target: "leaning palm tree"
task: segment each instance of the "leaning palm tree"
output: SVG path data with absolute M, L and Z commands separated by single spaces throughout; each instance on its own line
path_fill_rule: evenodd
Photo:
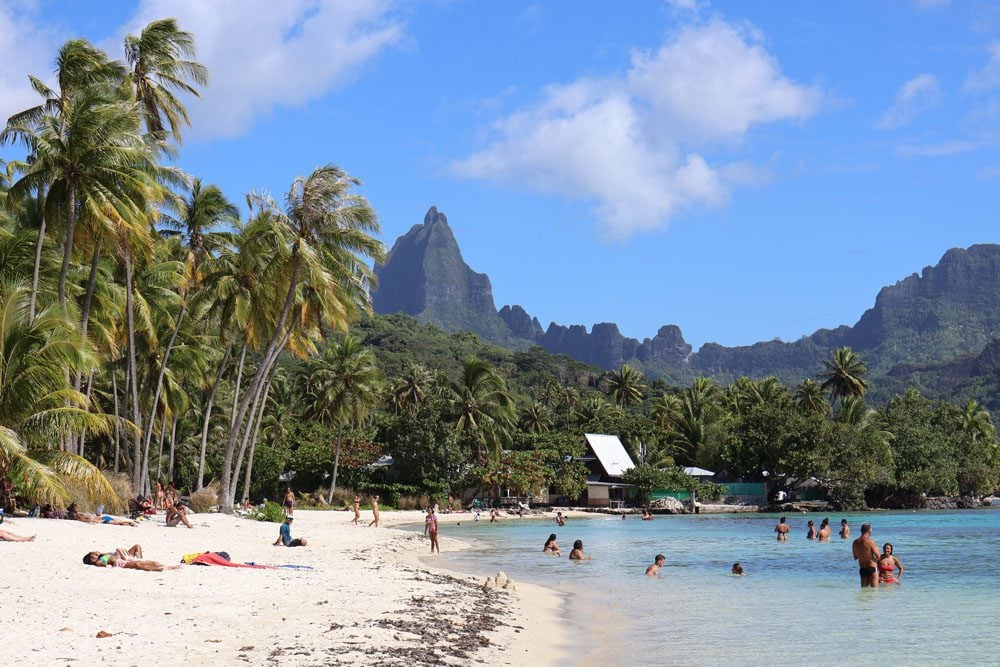
M 330 345 L 322 356 L 309 363 L 309 373 L 306 384 L 309 416 L 337 427 L 337 439 L 328 502 L 332 503 L 337 480 L 344 428 L 349 425 L 359 425 L 378 402 L 382 377 L 372 352 L 361 344 L 360 340 L 351 336 L 345 336 L 340 342 Z
M 464 360 L 460 378 L 450 385 L 449 411 L 456 428 L 465 442 L 474 452 L 477 462 L 484 465 L 490 458 L 497 459 L 504 444 L 509 441 L 511 431 L 516 421 L 516 410 L 513 398 L 507 389 L 505 382 L 487 362 L 474 357 Z
M 70 481 L 85 491 L 94 501 L 116 508 L 120 502 L 109 482 L 97 468 L 81 457 L 71 453 L 53 449 L 51 444 L 81 432 L 108 433 L 113 423 L 112 419 L 93 411 L 89 399 L 69 386 L 67 370 L 94 368 L 95 363 L 89 347 L 79 336 L 60 308 L 54 305 L 40 311 L 32 321 L 28 317 L 29 289 L 19 282 L 0 285 L 0 479 L 7 479 L 13 484 L 15 493 L 31 502 L 66 502 L 70 497 L 64 482 Z
M 367 199 L 351 191 L 361 183 L 333 165 L 316 169 L 309 177 L 296 179 L 287 195 L 283 209 L 267 196 L 255 195 L 250 196 L 251 203 L 272 218 L 275 232 L 283 241 L 283 249 L 269 270 L 277 279 L 269 291 L 280 305 L 269 329 L 270 334 L 260 354 L 260 362 L 236 411 L 236 417 L 225 446 L 221 478 L 221 510 L 231 512 L 236 488 L 232 484 L 233 460 L 242 429 L 249 428 L 252 404 L 257 404 L 280 353 L 291 338 L 300 320 L 290 317 L 293 307 L 301 297 L 303 284 L 308 283 L 311 302 L 320 308 L 323 322 L 329 328 L 342 331 L 364 311 L 370 311 L 369 289 L 376 279 L 366 260 L 382 261 L 384 254 L 383 245 L 372 236 L 380 229 L 374 212 Z
M 193 59 L 195 52 L 194 38 L 190 33 L 180 30 L 174 18 L 154 21 L 147 25 L 138 36 L 128 35 L 124 42 L 126 59 L 130 68 L 127 81 L 141 107 L 147 131 L 155 137 L 165 140 L 167 125 L 177 144 L 181 143 L 180 128 L 182 124 L 190 126 L 190 122 L 186 109 L 174 93 L 179 92 L 199 96 L 197 85 L 206 85 L 208 77 L 207 69 Z
M 628 365 L 624 365 L 617 371 L 612 371 L 608 377 L 609 392 L 618 406 L 623 409 L 642 401 L 647 386 L 641 373 Z
M 843 347 L 835 349 L 830 360 L 823 360 L 824 371 L 821 375 L 823 389 L 828 390 L 834 402 L 847 396 L 863 397 L 867 390 L 868 384 L 864 377 L 869 370 L 859 355 L 848 347 Z

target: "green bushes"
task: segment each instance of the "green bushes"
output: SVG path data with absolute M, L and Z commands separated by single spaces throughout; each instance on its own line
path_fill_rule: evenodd
M 283 507 L 275 502 L 267 501 L 263 508 L 257 507 L 253 508 L 247 513 L 247 517 L 258 521 L 262 521 L 280 523 L 284 522 L 285 518 Z

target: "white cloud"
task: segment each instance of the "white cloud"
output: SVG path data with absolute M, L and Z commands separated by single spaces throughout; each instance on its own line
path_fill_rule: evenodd
M 881 115 L 876 125 L 880 129 L 896 128 L 907 124 L 922 111 L 933 106 L 940 100 L 940 88 L 937 80 L 932 74 L 922 73 L 904 83 L 896 94 L 893 105 Z
M 727 202 L 730 185 L 754 181 L 747 163 L 712 165 L 702 153 L 719 144 L 736 145 L 754 125 L 783 120 L 804 120 L 817 112 L 823 95 L 818 89 L 794 83 L 782 74 L 776 60 L 759 44 L 759 36 L 716 18 L 706 24 L 682 28 L 654 52 L 634 52 L 630 69 L 624 75 L 601 78 L 585 78 L 544 88 L 539 102 L 495 122 L 495 141 L 452 165 L 458 175 L 472 179 L 494 180 L 592 202 L 608 236 L 623 238 L 636 232 L 662 227 L 680 210 L 697 205 L 718 206 Z
M 969 75 L 963 85 L 963 89 L 970 92 L 991 90 L 1000 84 L 1000 42 L 994 42 L 988 49 L 990 55 L 989 59 L 982 69 L 975 71 Z
M 198 59 L 209 68 L 210 80 L 200 100 L 187 103 L 195 136 L 234 136 L 244 133 L 258 118 L 267 116 L 278 109 L 298 106 L 320 97 L 357 76 L 360 68 L 389 46 L 398 43 L 403 35 L 403 28 L 391 17 L 389 1 L 383 0 L 352 0 L 346 3 L 326 0 L 214 0 L 143 0 L 136 13 L 121 30 L 121 34 L 138 31 L 149 21 L 168 16 L 177 18 L 180 27 L 194 34 L 198 50 Z
M 51 72 L 58 45 L 58 38 L 51 30 L 36 25 L 23 6 L 16 12 L 10 4 L 0 3 L 0 62 L 5 63 L 0 69 L 0 123 L 5 123 L 8 116 L 37 104 L 40 99 L 30 86 L 28 80 L 29 73 L 47 82 L 51 77 Z

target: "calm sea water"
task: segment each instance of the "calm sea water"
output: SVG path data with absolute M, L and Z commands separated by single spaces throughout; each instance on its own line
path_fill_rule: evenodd
M 568 664 L 607 665 L 733 665 L 894 663 L 899 664 L 1000 664 L 1000 509 L 956 512 L 829 514 L 835 533 L 829 544 L 805 540 L 806 516 L 790 515 L 791 542 L 777 543 L 772 532 L 777 515 L 661 516 L 650 522 L 604 518 L 571 521 L 560 529 L 553 522 L 505 520 L 497 524 L 462 522 L 462 526 L 441 525 L 445 552 L 437 564 L 484 577 L 502 569 L 514 579 L 548 585 L 569 594 L 565 621 L 573 638 Z M 891 542 L 906 570 L 902 585 L 862 591 L 850 544 L 836 536 L 841 518 L 847 518 L 856 537 L 863 522 L 871 522 L 876 543 Z M 573 564 L 566 558 L 575 539 L 581 539 L 594 561 Z M 658 552 L 668 557 L 662 578 L 645 577 L 644 570 Z M 447 537 L 475 538 L 475 549 L 447 553 Z M 549 557 L 540 553 L 545 540 L 554 531 L 564 557 Z M 739 560 L 748 575 L 732 577 L 730 567 Z M 818 523 L 825 515 L 808 515 Z

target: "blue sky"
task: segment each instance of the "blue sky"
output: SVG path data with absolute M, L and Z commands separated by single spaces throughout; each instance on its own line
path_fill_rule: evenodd
M 778 337 L 790 341 L 824 327 L 854 323 L 882 287 L 936 262 L 948 248 L 996 241 L 996 194 L 1000 179 L 1000 5 L 980 1 L 906 0 L 828 4 L 792 2 L 501 2 L 356 0 L 349 2 L 226 0 L 154 0 L 94 3 L 0 0 L 0 115 L 32 104 L 25 74 L 46 75 L 60 41 L 82 34 L 117 55 L 122 36 L 156 17 L 173 16 L 194 35 L 213 79 L 201 99 L 188 102 L 193 121 L 178 162 L 188 172 L 221 186 L 234 201 L 254 187 L 280 196 L 294 177 L 330 161 L 363 179 L 389 245 L 435 205 L 447 215 L 470 266 L 491 276 L 497 305 L 520 303 L 544 324 L 615 321 L 627 336 L 651 337 L 661 324 L 677 323 L 691 343 L 747 344 Z

